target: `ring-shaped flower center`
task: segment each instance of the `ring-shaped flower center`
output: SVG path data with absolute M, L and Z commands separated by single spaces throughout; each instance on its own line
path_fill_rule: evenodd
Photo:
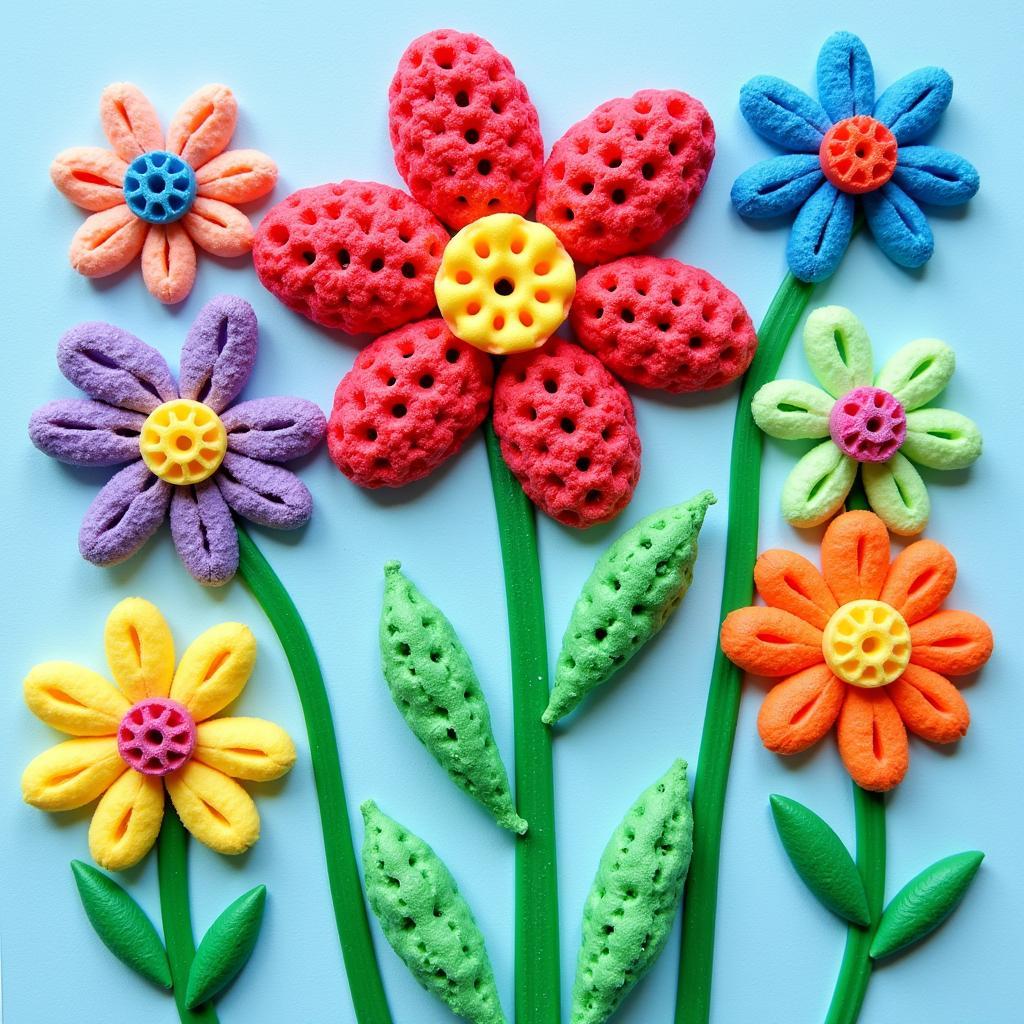
M 197 188 L 196 176 L 191 166 L 179 156 L 163 150 L 155 150 L 140 155 L 133 160 L 125 175 L 123 190 L 129 210 L 140 219 L 153 224 L 167 224 L 177 221 L 188 213 L 195 199 Z
M 864 115 L 859 115 L 839 121 L 825 134 L 819 149 L 819 157 L 825 177 L 840 191 L 852 194 L 863 194 L 880 188 L 890 180 L 896 168 L 898 145 L 893 133 L 877 119 Z
M 889 392 L 876 387 L 864 386 L 851 391 L 835 402 L 830 415 L 829 427 L 832 440 L 843 453 L 860 462 L 886 462 L 897 452 L 906 439 L 907 427 L 906 415 L 902 404 Z
M 197 739 L 196 724 L 189 712 L 180 704 L 167 698 L 148 698 L 133 705 L 120 722 L 117 739 L 119 755 L 128 766 L 141 774 L 162 777 L 183 767 L 193 755 Z
M 158 406 L 146 419 L 140 435 L 140 453 L 146 465 L 157 477 L 172 484 L 183 485 L 195 484 L 207 479 L 219 468 L 227 449 L 227 433 L 219 417 L 210 407 L 191 399 L 176 399 Z
M 910 631 L 902 615 L 889 604 L 875 600 L 862 599 L 850 602 L 840 607 L 831 617 L 823 633 L 823 652 L 827 665 L 837 677 L 850 684 L 866 688 L 886 686 L 900 677 L 909 663 L 911 648 Z

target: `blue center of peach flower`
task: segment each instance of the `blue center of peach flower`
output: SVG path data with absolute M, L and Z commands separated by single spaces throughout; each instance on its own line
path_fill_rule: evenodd
M 124 179 L 124 194 L 129 209 L 140 219 L 153 224 L 167 224 L 177 221 L 189 211 L 196 197 L 197 184 L 194 171 L 181 157 L 163 150 L 154 150 L 136 157 L 130 165 Z

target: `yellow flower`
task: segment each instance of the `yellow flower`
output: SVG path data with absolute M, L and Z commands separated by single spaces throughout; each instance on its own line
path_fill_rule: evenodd
M 42 753 L 27 766 L 22 777 L 23 796 L 30 805 L 52 811 L 75 809 L 99 799 L 89 831 L 90 852 L 98 865 L 117 871 L 138 863 L 154 844 L 162 822 L 165 787 L 184 826 L 200 841 L 222 854 L 241 854 L 259 838 L 259 817 L 253 800 L 236 779 L 263 781 L 278 778 L 292 768 L 296 755 L 292 740 L 278 725 L 259 719 L 238 717 L 212 718 L 238 697 L 251 675 L 257 646 L 251 630 L 239 623 L 222 623 L 206 631 L 188 647 L 175 670 L 174 644 L 169 627 L 157 607 L 140 598 L 128 598 L 113 608 L 105 627 L 105 651 L 115 686 L 90 669 L 69 662 L 53 661 L 34 666 L 24 681 L 24 696 L 31 711 L 46 724 L 74 737 Z

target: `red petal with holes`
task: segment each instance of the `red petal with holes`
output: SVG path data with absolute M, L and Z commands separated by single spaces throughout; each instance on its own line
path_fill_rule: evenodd
M 785 679 L 770 690 L 762 704 L 758 717 L 758 731 L 766 748 L 780 754 L 789 755 L 801 752 L 820 740 L 834 724 L 844 701 L 846 685 L 834 675 L 826 665 L 816 665 Z

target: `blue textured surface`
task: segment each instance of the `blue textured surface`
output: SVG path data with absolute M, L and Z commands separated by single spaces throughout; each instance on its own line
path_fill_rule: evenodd
M 745 124 L 737 105 L 740 84 L 767 70 L 814 94 L 818 46 L 839 26 L 859 33 L 870 50 L 881 89 L 912 68 L 941 63 L 956 79 L 954 99 L 930 142 L 965 154 L 979 166 L 985 187 L 966 208 L 928 212 L 938 243 L 926 270 L 903 272 L 862 232 L 817 301 L 849 305 L 867 324 L 880 362 L 912 337 L 939 336 L 956 346 L 960 365 L 943 403 L 977 419 L 986 436 L 986 453 L 970 472 L 926 474 L 934 508 L 929 534 L 951 546 L 962 566 L 953 604 L 981 612 L 997 630 L 997 655 L 966 692 L 974 724 L 956 752 L 912 740 L 909 777 L 889 801 L 889 895 L 929 862 L 971 847 L 989 854 L 963 906 L 924 946 L 879 968 L 870 986 L 862 1023 L 1004 1024 L 1020 1018 L 1019 971 L 1024 932 L 1021 878 L 1024 706 L 1019 657 L 1021 583 L 1020 343 L 1014 305 L 1022 262 L 1021 133 L 1007 130 L 1007 113 L 1024 109 L 1018 54 L 1022 18 L 1015 0 L 943 8 L 925 0 L 863 0 L 843 26 L 815 0 L 772 5 L 593 2 L 584 8 L 527 0 L 515 7 L 443 0 L 434 4 L 202 4 L 181 0 L 175 14 L 193 27 L 171 39 L 134 32 L 120 9 L 65 3 L 21 5 L 8 12 L 0 71 L 4 81 L 3 293 L 4 681 L 0 691 L 0 913 L 5 1021 L 15 1024 L 100 1024 L 176 1020 L 170 1000 L 131 975 L 100 946 L 77 903 L 69 860 L 86 856 L 87 814 L 50 815 L 21 805 L 17 782 L 24 763 L 57 738 L 20 703 L 20 677 L 37 660 L 65 656 L 102 669 L 102 621 L 119 597 L 139 593 L 162 604 L 181 646 L 206 626 L 230 617 L 252 623 L 261 647 L 257 670 L 238 711 L 277 719 L 297 738 L 300 763 L 286 780 L 254 788 L 263 818 L 263 839 L 240 861 L 192 847 L 193 911 L 199 931 L 244 890 L 264 881 L 269 890 L 264 930 L 249 967 L 220 1002 L 222 1024 L 353 1024 L 329 904 L 305 735 L 287 666 L 267 623 L 240 582 L 211 594 L 181 569 L 166 531 L 126 566 L 100 571 L 76 555 L 77 524 L 107 471 L 65 468 L 32 449 L 24 430 L 31 408 L 72 391 L 53 361 L 59 334 L 81 319 L 111 320 L 141 335 L 175 362 L 186 327 L 211 295 L 234 290 L 254 302 L 261 321 L 262 353 L 246 395 L 301 394 L 325 406 L 357 351 L 352 342 L 296 317 L 261 289 L 248 262 L 201 257 L 195 292 L 180 307 L 164 308 L 146 292 L 137 268 L 94 284 L 67 267 L 65 249 L 84 215 L 53 190 L 46 173 L 51 156 L 69 145 L 101 145 L 98 94 L 110 81 L 133 80 L 153 99 L 164 124 L 191 91 L 210 80 L 231 84 L 242 107 L 235 145 L 263 149 L 280 163 L 282 180 L 269 203 L 295 189 L 347 176 L 398 184 L 386 131 L 386 87 L 401 51 L 416 34 L 446 24 L 481 33 L 511 57 L 539 107 L 546 144 L 603 100 L 645 87 L 681 87 L 704 100 L 718 127 L 718 159 L 692 217 L 659 250 L 717 273 L 760 320 L 784 271 L 785 227 L 742 222 L 728 200 L 733 180 L 770 150 Z M 509 759 L 511 733 L 503 590 L 484 449 L 479 440 L 429 481 L 397 494 L 370 494 L 353 488 L 322 454 L 300 469 L 318 504 L 310 527 L 292 537 L 259 529 L 257 539 L 290 588 L 316 639 L 332 694 L 352 809 L 368 797 L 429 840 L 459 880 L 487 937 L 506 1008 L 511 1009 L 513 840 L 451 784 L 395 712 L 377 665 L 376 626 L 386 558 L 398 558 L 459 628 L 490 698 L 497 740 Z M 848 843 L 853 837 L 850 789 L 830 738 L 809 754 L 785 762 L 761 748 L 754 725 L 763 688 L 750 682 L 742 705 L 725 826 L 714 1022 L 782 1024 L 821 1020 L 843 949 L 842 927 L 802 888 L 771 826 L 768 794 L 781 791 L 820 812 Z M 630 802 L 680 754 L 695 763 L 715 634 L 725 531 L 724 500 L 708 514 L 692 593 L 659 639 L 560 733 L 556 749 L 564 993 L 570 988 L 583 902 L 604 843 Z M 579 587 L 605 543 L 639 517 L 709 486 L 725 499 L 735 387 L 717 395 L 680 398 L 635 393 L 645 467 L 632 505 L 617 524 L 582 535 L 544 521 L 541 542 L 552 660 Z M 813 552 L 818 535 L 789 529 L 777 513 L 780 486 L 802 444 L 767 441 L 762 506 L 763 543 Z M 615 1019 L 622 1024 L 669 1024 L 674 992 L 678 927 L 663 958 Z M 375 929 L 396 1024 L 449 1024 L 451 1016 L 422 993 Z M 157 913 L 154 858 L 122 879 L 150 913 Z M 784 376 L 807 377 L 799 344 L 784 361 Z
M 195 198 L 197 185 L 194 170 L 179 157 L 162 149 L 141 154 L 133 160 L 125 177 L 124 191 L 129 207 L 142 219 L 155 224 L 171 223 L 180 219 L 189 211 Z

